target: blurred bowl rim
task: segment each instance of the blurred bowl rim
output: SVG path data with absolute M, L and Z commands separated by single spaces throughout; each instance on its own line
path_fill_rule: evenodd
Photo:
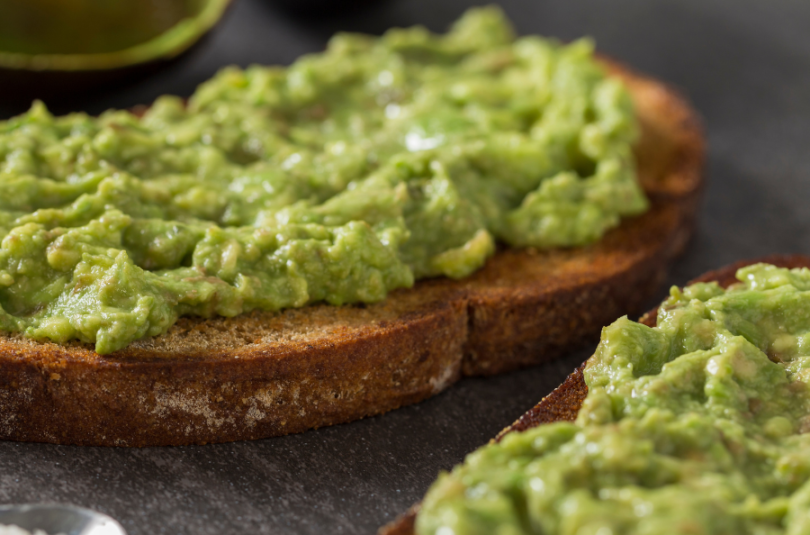
M 192 46 L 221 20 L 226 10 L 235 0 L 207 0 L 201 12 L 195 16 L 185 18 L 159 35 L 142 43 L 118 51 L 92 54 L 30 54 L 0 51 L 0 68 L 29 71 L 54 72 L 101 71 L 132 66 L 159 59 L 170 59 L 181 54 Z M 155 50 L 161 51 L 156 55 Z
M 16 526 L 32 533 L 37 530 L 68 535 L 74 535 L 82 533 L 101 535 L 126 535 L 124 528 L 116 519 L 108 515 L 85 507 L 62 503 L 46 503 L 6 504 L 0 506 L 0 525 L 11 525 Z

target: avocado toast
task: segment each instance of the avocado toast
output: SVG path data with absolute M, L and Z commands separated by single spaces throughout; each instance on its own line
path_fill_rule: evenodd
M 810 258 L 796 255 L 741 262 L 704 274 L 683 289 L 673 289 L 669 299 L 635 323 L 623 318 L 605 329 L 597 354 L 570 375 L 561 385 L 490 442 L 504 445 L 497 453 L 491 445 L 470 456 L 466 462 L 483 470 L 475 477 L 471 469 L 454 480 L 477 490 L 452 490 L 472 502 L 486 495 L 486 480 L 496 489 L 517 481 L 513 466 L 521 466 L 540 480 L 531 480 L 526 494 L 543 493 L 545 480 L 557 489 L 545 494 L 558 501 L 553 512 L 537 515 L 546 500 L 541 496 L 526 497 L 530 510 L 519 513 L 524 532 L 537 532 L 539 522 L 555 522 L 551 517 L 566 517 L 562 522 L 542 527 L 544 533 L 564 532 L 587 524 L 593 529 L 646 529 L 665 524 L 669 533 L 792 533 L 806 522 L 800 511 L 804 476 L 801 462 L 806 425 L 802 324 L 807 319 L 805 298 Z M 584 431 L 570 442 L 560 441 L 543 454 L 569 474 L 557 477 L 551 468 L 517 458 L 532 451 L 526 440 L 541 450 L 555 441 L 545 424 L 577 421 L 571 429 Z M 414 534 L 419 505 L 380 531 L 385 535 Z M 506 511 L 493 495 L 487 506 L 455 525 L 460 527 L 479 513 L 481 532 L 490 532 L 483 525 Z M 614 423 L 599 421 L 600 400 L 604 395 L 614 398 Z M 484 468 L 487 459 L 501 461 L 511 448 L 516 457 L 507 469 Z M 434 486 L 434 495 L 453 486 L 445 474 L 443 483 Z M 437 516 L 434 496 L 432 519 L 445 518 L 453 525 L 452 515 Z M 671 345 L 661 353 L 652 339 Z M 598 385 L 590 398 L 587 383 L 586 379 Z M 565 467 L 568 454 L 580 461 Z M 621 388 L 622 381 L 632 388 L 632 396 Z M 621 443 L 622 436 L 633 436 L 632 443 Z M 579 494 L 569 488 L 594 489 Z M 520 502 L 517 487 L 510 495 Z M 510 527 L 507 513 L 501 528 Z M 605 431 L 605 438 L 588 429 Z M 570 501 L 578 501 L 580 509 L 572 508 Z M 619 380 L 622 370 L 633 372 Z M 490 479 L 480 477 L 489 469 Z M 622 516 L 630 506 L 630 517 Z
M 664 277 L 668 261 L 684 247 L 693 227 L 702 184 L 703 143 L 694 113 L 679 97 L 661 84 L 605 61 L 611 75 L 624 81 L 634 101 L 642 133 L 633 151 L 640 181 L 651 207 L 645 214 L 625 220 L 594 244 L 571 249 L 500 249 L 482 269 L 463 279 L 426 279 L 409 289 L 392 291 L 383 302 L 351 306 L 316 305 L 274 313 L 256 311 L 230 318 L 182 318 L 157 337 L 140 339 L 105 356 L 74 340 L 61 344 L 31 340 L 19 334 L 4 336 L 0 369 L 0 434 L 3 438 L 62 443 L 135 446 L 216 442 L 273 436 L 348 421 L 416 402 L 442 390 L 463 375 L 493 374 L 548 359 L 570 348 L 622 313 L 639 308 Z

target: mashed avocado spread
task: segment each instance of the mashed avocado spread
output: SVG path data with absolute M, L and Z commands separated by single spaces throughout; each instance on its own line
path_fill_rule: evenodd
M 658 312 L 657 327 L 651 328 L 622 318 L 603 330 L 601 343 L 584 371 L 589 393 L 575 423 L 553 423 L 505 436 L 500 443 L 488 445 L 469 455 L 464 464 L 439 478 L 427 495 L 416 525 L 419 535 L 807 535 L 810 528 L 810 269 L 788 270 L 760 263 L 737 271 L 738 283 L 725 291 L 715 283 L 694 284 L 681 291 L 675 287 Z
M 434 35 L 420 27 L 392 30 L 378 38 L 353 34 L 335 35 L 325 52 L 303 57 L 289 67 L 227 68 L 200 87 L 187 103 L 176 97 L 160 97 L 142 117 L 126 111 L 108 111 L 96 119 L 80 113 L 54 118 L 40 102 L 20 116 L 0 124 L 0 329 L 61 343 L 73 339 L 93 343 L 99 353 L 110 353 L 139 338 L 164 333 L 181 315 L 232 316 L 255 309 L 274 311 L 320 301 L 335 304 L 379 301 L 392 289 L 411 286 L 415 279 L 434 276 L 464 277 L 482 266 L 498 241 L 517 247 L 577 246 L 594 241 L 626 215 L 641 213 L 648 205 L 636 181 L 631 149 L 636 127 L 628 93 L 595 63 L 588 40 L 564 46 L 536 37 L 516 38 L 499 10 L 486 8 L 468 11 L 446 35 Z

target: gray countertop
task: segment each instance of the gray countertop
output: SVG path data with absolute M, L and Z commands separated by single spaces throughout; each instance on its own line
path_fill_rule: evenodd
M 0 442 L 0 503 L 56 501 L 89 507 L 118 518 L 131 535 L 159 533 L 372 533 L 420 498 L 439 470 L 450 468 L 543 397 L 589 354 L 590 348 L 547 365 L 494 378 L 466 380 L 427 402 L 363 421 L 276 439 L 199 447 L 131 449 L 86 448 Z M 703 117 L 709 141 L 708 188 L 698 233 L 684 257 L 673 267 L 670 283 L 682 283 L 701 272 L 737 260 L 775 252 L 810 253 L 810 81 L 810 4 L 799 0 L 612 0 L 513 0 L 501 2 L 521 33 L 540 33 L 570 39 L 583 35 L 594 35 L 600 50 L 675 86 L 692 101 Z M 320 50 L 337 29 L 380 33 L 389 27 L 422 23 L 434 30 L 442 30 L 472 2 L 464 0 L 392 0 L 353 15 L 316 21 L 292 17 L 259 0 L 239 0 L 218 32 L 188 61 L 135 86 L 60 104 L 55 111 L 82 109 L 95 113 L 107 107 L 125 107 L 150 101 L 163 92 L 186 95 L 223 64 L 289 63 L 302 53 Z M 0 119 L 22 111 L 0 102 Z

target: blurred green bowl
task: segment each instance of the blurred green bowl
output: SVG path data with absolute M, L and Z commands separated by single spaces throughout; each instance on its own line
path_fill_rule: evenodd
M 233 0 L 0 0 L 0 98 L 14 100 L 39 98 L 56 99 L 129 81 L 166 66 L 189 51 L 216 26 Z

